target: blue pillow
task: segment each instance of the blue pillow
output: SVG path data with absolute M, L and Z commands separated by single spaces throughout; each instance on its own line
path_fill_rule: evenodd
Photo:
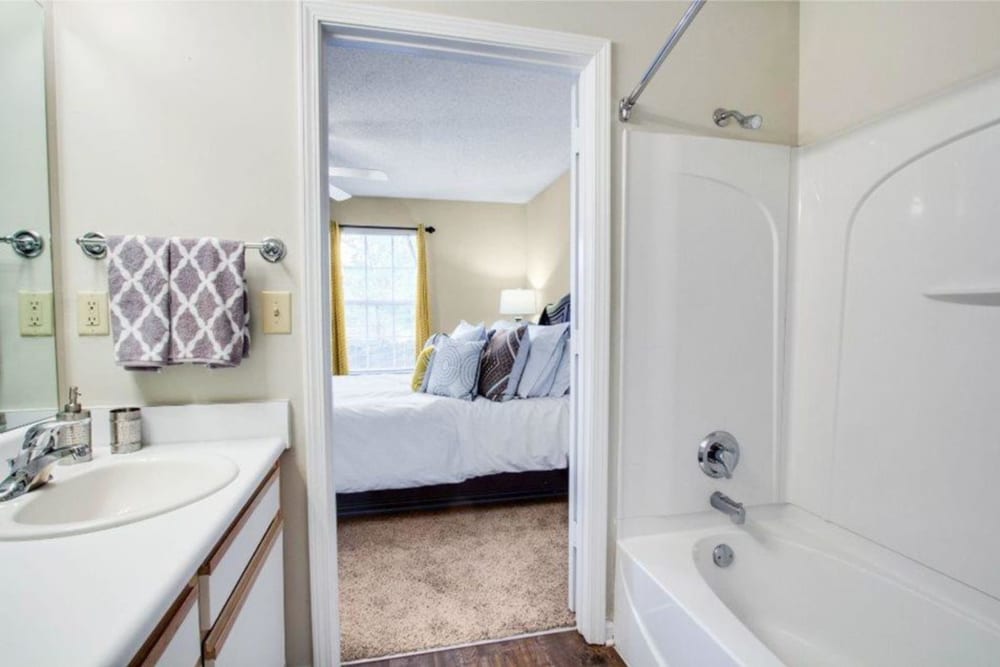
M 563 345 L 563 351 L 555 375 L 552 387 L 547 395 L 554 397 L 560 397 L 566 395 L 570 390 L 570 364 L 572 355 L 571 344 L 568 336 Z
M 528 398 L 548 396 L 553 386 L 566 341 L 569 335 L 569 323 L 551 326 L 529 325 L 528 330 L 530 345 L 528 358 L 517 389 L 517 397 Z
M 434 355 L 432 355 L 428 363 L 423 379 L 422 383 L 419 389 L 420 392 L 427 393 L 428 389 L 427 389 L 433 363 Z M 435 333 L 428 338 L 424 345 L 424 350 L 428 347 L 436 347 L 439 341 L 448 338 L 448 335 L 444 333 Z
M 428 371 L 427 393 L 466 400 L 473 400 L 476 395 L 481 353 L 485 341 L 462 342 L 451 339 L 442 339 L 436 344 L 433 362 Z

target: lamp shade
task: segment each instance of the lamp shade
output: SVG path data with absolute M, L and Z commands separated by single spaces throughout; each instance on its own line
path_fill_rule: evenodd
M 505 289 L 501 291 L 499 313 L 503 315 L 523 315 L 535 313 L 536 308 L 536 294 L 535 290 L 529 289 Z

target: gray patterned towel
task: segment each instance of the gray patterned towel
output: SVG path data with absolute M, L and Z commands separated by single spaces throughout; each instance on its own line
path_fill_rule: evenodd
M 172 363 L 187 363 L 204 364 L 210 367 L 236 367 L 249 355 L 249 307 L 245 276 L 244 243 L 213 238 L 190 239 L 170 238 L 171 344 L 170 359 Z
M 169 259 L 169 247 L 166 239 L 141 236 L 111 236 L 107 239 L 110 306 L 115 362 L 129 370 L 158 370 L 169 363 L 170 347 L 170 298 L 168 281 Z

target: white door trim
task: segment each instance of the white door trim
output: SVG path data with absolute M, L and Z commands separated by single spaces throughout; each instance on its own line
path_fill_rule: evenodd
M 573 473 L 579 486 L 580 557 L 578 562 L 577 627 L 589 643 L 604 643 L 607 639 L 607 537 L 608 511 L 610 292 L 610 131 L 612 104 L 610 85 L 611 43 L 605 39 L 476 20 L 322 0 L 307 0 L 301 4 L 301 117 L 303 205 L 303 287 L 301 324 L 304 328 L 304 432 L 298 436 L 305 447 L 307 466 L 310 583 L 314 666 L 331 665 L 339 662 L 339 633 L 333 464 L 329 444 L 332 422 L 328 269 L 329 263 L 328 232 L 329 209 L 326 150 L 326 102 L 322 80 L 323 27 L 406 33 L 505 57 L 518 57 L 519 52 L 556 64 L 568 64 L 581 71 L 580 111 L 579 294 L 574 294 L 574 316 L 580 332 L 574 346 L 580 354 L 579 381 L 573 390 L 580 393 L 576 414 L 580 464 Z

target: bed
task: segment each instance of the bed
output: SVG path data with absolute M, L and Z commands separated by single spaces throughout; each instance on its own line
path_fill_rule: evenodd
M 569 397 L 520 399 L 500 403 L 478 398 L 474 402 L 411 391 L 409 374 L 333 376 L 334 477 L 339 515 L 346 515 L 444 506 L 452 504 L 565 495 L 569 437 Z

